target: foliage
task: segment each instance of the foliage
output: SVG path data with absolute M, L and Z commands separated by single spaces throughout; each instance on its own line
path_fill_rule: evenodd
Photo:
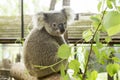
M 106 68 L 108 73 L 109 73 L 110 76 L 114 76 L 115 72 L 116 74 L 120 68 L 120 65 L 116 63 L 112 64 L 108 64 Z
M 71 54 L 70 51 L 71 53 L 70 49 L 71 50 L 69 46 L 65 44 L 61 46 L 58 51 L 58 56 L 63 59 L 68 59 Z
M 118 4 L 118 0 L 100 0 L 97 6 L 99 12 L 100 13 L 93 16 L 91 16 L 92 23 L 93 27 L 91 30 L 91 28 L 83 32 L 83 38 L 86 42 L 90 42 L 90 47 L 89 52 L 86 52 L 84 64 L 79 61 L 79 55 L 77 59 L 75 58 L 71 60 L 70 61 L 68 65 L 68 69 L 70 69 L 74 71 L 74 74 L 73 72 L 72 77 L 76 80 L 96 80 L 99 72 L 99 69 L 98 71 L 94 69 L 93 70 L 89 70 L 89 64 L 91 60 L 91 56 L 94 52 L 94 54 L 97 64 L 99 64 L 104 66 L 107 68 L 105 68 L 107 72 L 111 77 L 115 75 L 120 69 L 120 64 L 119 66 L 120 59 L 114 56 L 114 53 L 116 53 L 116 50 L 112 47 L 109 46 L 109 43 L 112 39 L 111 35 L 112 36 L 120 32 L 120 6 Z M 61 50 L 58 53 L 60 58 L 67 59 L 69 60 L 69 57 L 77 55 L 77 53 L 75 50 L 74 55 L 69 55 L 72 53 L 67 49 L 72 49 L 73 46 L 62 45 L 59 50 Z M 101 32 L 107 33 L 107 37 L 106 35 L 105 40 L 106 44 L 104 44 L 101 42 L 100 41 L 100 36 Z M 67 80 L 68 79 L 68 74 L 63 73 L 63 68 L 61 72 L 63 74 L 62 77 L 63 80 Z M 84 66 L 84 68 L 81 68 L 82 63 Z M 94 45 L 93 42 L 96 42 Z M 84 49 L 82 52 L 84 53 Z M 61 56 L 62 54 L 62 58 Z M 67 75 L 67 79 L 66 78 Z
M 88 77 L 88 79 L 86 80 L 96 80 L 98 73 L 97 71 L 92 71 Z
M 79 64 L 78 60 L 71 60 L 71 61 L 68 66 L 70 69 L 74 70 L 74 74 L 72 75 L 76 75 L 79 71 L 80 63 Z
M 92 39 L 92 35 L 93 35 L 91 30 L 89 29 L 83 32 L 83 40 L 84 38 L 86 42 L 90 41 Z
M 107 12 L 103 20 L 103 25 L 108 33 L 109 36 L 111 36 L 120 32 L 120 13 L 117 11 L 109 11 L 111 12 Z

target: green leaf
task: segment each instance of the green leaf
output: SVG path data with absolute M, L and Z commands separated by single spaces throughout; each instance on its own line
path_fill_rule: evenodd
M 69 75 L 67 73 L 63 78 L 62 76 L 60 80 L 70 80 Z
M 114 60 L 114 62 L 120 62 L 120 59 L 116 57 L 112 57 L 112 60 Z
M 71 48 L 66 44 L 64 44 L 59 47 L 57 56 L 63 59 L 68 59 L 71 54 Z
M 63 80 L 70 80 L 69 75 L 67 73 L 63 78 Z
M 101 42 L 97 42 L 96 45 L 99 49 L 104 47 L 104 46 Z
M 116 63 L 112 64 L 108 64 L 106 68 L 108 73 L 111 77 L 115 75 L 114 74 L 118 72 L 120 68 L 120 65 Z
M 61 71 L 60 69 L 61 75 L 61 77 L 64 77 L 65 75 L 65 67 L 62 63 L 61 67 Z
M 97 47 L 95 46 L 93 46 L 93 50 L 96 56 L 99 57 L 99 51 Z
M 109 59 L 108 58 L 108 55 L 107 55 L 105 50 L 102 50 L 99 55 L 99 59 L 98 57 L 99 61 L 99 63 L 104 64 L 105 64 L 105 60 Z
M 89 29 L 85 31 L 84 31 L 82 35 L 83 36 L 83 40 L 84 38 L 86 42 L 90 41 L 92 39 L 92 35 L 93 35 L 91 30 Z
M 78 74 L 72 77 L 74 77 L 74 80 L 82 80 L 82 74 Z M 71 80 L 70 78 L 69 80 Z
M 75 75 L 79 72 L 80 62 L 77 61 L 79 60 L 72 60 L 69 64 L 68 66 L 69 68 L 74 70 L 74 75 Z
M 89 52 L 90 51 L 86 50 L 84 55 L 85 57 L 85 62 L 84 66 L 86 66 L 89 54 Z
M 108 12 L 104 17 L 103 21 L 103 25 L 105 28 L 109 36 L 115 35 L 116 34 L 120 32 L 120 13 L 116 11 L 110 11 L 112 12 Z
M 94 16 L 91 16 L 90 19 L 92 20 L 92 24 L 95 29 L 97 29 L 98 26 L 101 22 L 101 16 L 102 15 L 98 14 Z M 100 26 L 98 30 L 100 30 L 102 26 Z
M 97 6 L 98 11 L 100 11 L 102 3 L 102 1 L 100 1 Z
M 102 23 L 101 25 L 101 32 L 107 32 L 104 26 L 103 25 Z
M 120 32 L 120 24 L 119 24 L 117 25 L 116 25 L 112 27 L 107 30 L 109 36 L 115 35 L 116 34 Z
M 100 20 L 98 17 L 98 16 L 91 16 L 90 19 L 95 22 L 98 22 L 99 24 Z
M 111 40 L 111 36 L 110 38 L 109 36 L 105 38 L 105 40 L 108 44 Z
M 96 56 L 97 61 L 101 64 L 105 64 L 105 62 L 108 58 L 109 54 L 108 56 L 107 53 L 106 49 L 100 49 L 99 47 L 95 46 L 93 46 L 93 50 Z
M 66 65 L 65 67 L 62 63 L 60 72 L 61 74 L 61 79 L 59 80 L 69 80 L 69 75 L 65 73 Z
M 112 53 L 115 53 L 116 52 L 114 48 L 110 47 L 106 50 L 109 50 L 106 52 L 110 54 L 109 55 Z
M 105 2 L 107 3 L 107 7 L 111 9 L 113 8 L 112 3 L 112 1 L 108 0 Z
M 101 41 L 99 41 L 100 37 L 100 32 L 99 31 L 97 32 L 96 33 L 94 40 L 97 44 L 98 43 Z
M 90 75 L 87 80 L 96 80 L 98 75 L 98 72 L 96 71 L 92 71 Z

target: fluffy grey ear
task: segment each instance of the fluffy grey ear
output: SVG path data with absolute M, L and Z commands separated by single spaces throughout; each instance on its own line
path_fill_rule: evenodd
M 36 28 L 40 30 L 44 27 L 45 23 L 45 19 L 44 21 L 45 17 L 43 12 L 39 13 L 38 13 L 34 15 L 32 19 L 34 28 Z
M 64 13 L 66 17 L 68 22 L 69 22 L 73 21 L 75 16 L 72 10 L 69 6 L 65 6 L 64 8 L 63 6 L 62 13 Z

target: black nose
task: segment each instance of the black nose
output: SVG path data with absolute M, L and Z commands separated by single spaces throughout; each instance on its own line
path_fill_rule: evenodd
M 61 22 L 58 26 L 60 30 L 61 33 L 64 33 L 65 31 L 64 24 L 62 23 Z

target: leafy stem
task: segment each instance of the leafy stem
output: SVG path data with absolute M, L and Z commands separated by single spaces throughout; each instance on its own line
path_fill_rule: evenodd
M 63 59 L 51 65 L 47 66 L 34 65 L 32 65 L 36 68 L 40 68 L 42 70 L 47 68 L 51 68 L 54 72 L 56 71 L 52 68 L 56 65 L 59 64 L 65 60 L 66 59 Z
M 95 31 L 91 40 L 90 50 L 87 61 L 85 66 L 85 70 L 82 76 L 82 80 L 85 80 L 86 76 L 86 73 L 88 69 L 87 66 L 88 68 L 89 59 L 90 61 L 90 56 L 92 52 L 92 49 L 95 36 L 99 29 L 102 23 L 105 13 L 107 9 L 106 7 L 105 10 L 104 9 L 103 14 L 101 18 L 101 21 L 98 25 L 96 30 Z

